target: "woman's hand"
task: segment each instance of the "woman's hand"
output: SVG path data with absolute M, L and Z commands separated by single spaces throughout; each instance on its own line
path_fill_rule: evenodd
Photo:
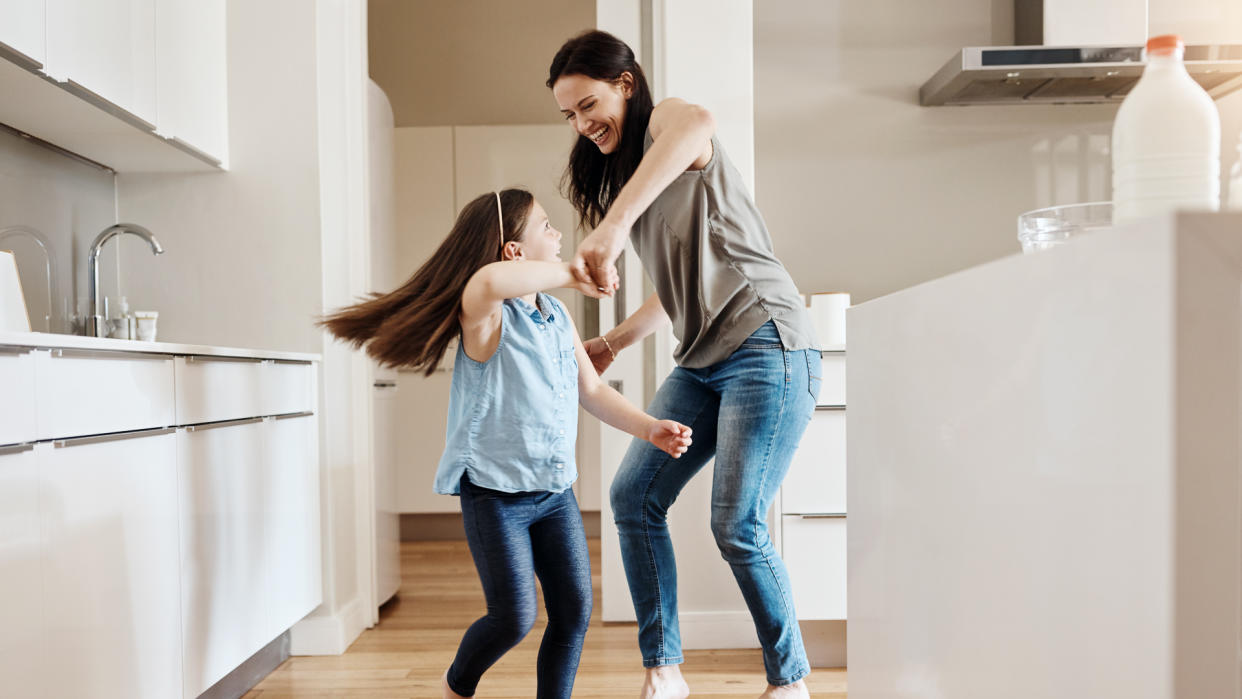
M 692 442 L 691 435 L 692 429 L 673 420 L 657 420 L 650 426 L 647 438 L 652 444 L 677 459 L 687 451 Z
M 584 342 L 583 345 L 597 374 L 602 375 L 611 364 L 615 358 L 602 337 L 596 337 Z
M 596 285 L 594 281 L 588 279 L 584 280 L 579 278 L 572 268 L 570 268 L 571 276 L 571 282 L 565 287 L 576 291 L 590 298 L 600 299 L 612 296 L 615 286 L 611 286 L 601 287 Z M 616 276 L 614 267 L 614 277 Z
M 575 278 L 585 283 L 594 283 L 597 288 L 606 289 L 609 293 L 619 287 L 619 277 L 614 263 L 624 249 L 625 239 L 628 231 L 605 220 L 581 242 L 570 265 Z

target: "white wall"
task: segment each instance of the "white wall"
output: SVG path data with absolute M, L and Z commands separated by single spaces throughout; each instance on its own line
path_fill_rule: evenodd
M 757 200 L 771 230 L 777 251 L 803 292 L 848 291 L 859 302 L 1018 251 L 1016 215 L 1043 206 L 1110 198 L 1109 142 L 1115 107 L 1107 105 L 919 107 L 916 90 L 960 47 L 1009 43 L 1012 39 L 1012 6 L 995 0 L 949 0 L 932 4 L 884 0 L 865 3 L 825 3 L 809 0 L 755 4 Z M 1242 123 L 1242 93 L 1220 100 L 1227 170 Z M 1169 2 L 1152 0 L 1151 30 L 1166 30 Z

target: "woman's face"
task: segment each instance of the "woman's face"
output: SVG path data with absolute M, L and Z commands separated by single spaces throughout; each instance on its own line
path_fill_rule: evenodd
M 561 261 L 560 256 L 562 233 L 551 226 L 547 213 L 536 200 L 532 205 L 520 242 L 509 244 L 518 246 L 522 259 L 541 261 Z
M 561 112 L 576 132 L 592 141 L 603 154 L 614 153 L 618 147 L 626 115 L 627 101 L 633 92 L 633 76 L 625 71 L 616 82 L 601 81 L 581 75 L 564 75 L 554 83 L 552 91 Z

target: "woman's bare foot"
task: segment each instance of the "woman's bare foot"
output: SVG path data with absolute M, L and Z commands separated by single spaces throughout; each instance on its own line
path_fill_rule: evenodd
M 640 693 L 640 699 L 684 699 L 689 696 L 690 692 L 687 684 L 682 676 L 678 665 L 665 665 L 647 669 L 644 683 Z
M 447 680 L 448 669 L 442 674 L 442 693 L 443 699 L 471 699 L 468 697 L 464 697 L 454 692 L 450 687 Z
M 766 690 L 760 697 L 760 699 L 809 699 L 809 692 L 805 684 L 801 679 L 797 681 L 789 684 L 779 686 L 769 685 Z

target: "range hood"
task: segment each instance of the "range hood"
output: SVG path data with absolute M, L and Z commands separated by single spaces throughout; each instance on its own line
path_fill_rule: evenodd
M 920 103 L 925 106 L 942 105 L 1085 103 L 1116 103 L 1125 97 L 1143 71 L 1143 50 L 1147 29 L 1146 0 L 1015 0 L 1015 37 L 1018 42 L 1032 42 L 1023 46 L 971 47 L 962 49 L 920 88 Z M 1242 87 L 1242 44 L 1187 45 L 1184 59 L 1189 73 L 1215 100 Z M 1074 45 L 1043 45 L 1044 38 L 1063 39 L 1067 37 L 1088 40 Z M 1093 8 L 1108 19 L 1101 22 L 1089 12 Z M 1123 41 L 1115 41 L 1120 30 Z

